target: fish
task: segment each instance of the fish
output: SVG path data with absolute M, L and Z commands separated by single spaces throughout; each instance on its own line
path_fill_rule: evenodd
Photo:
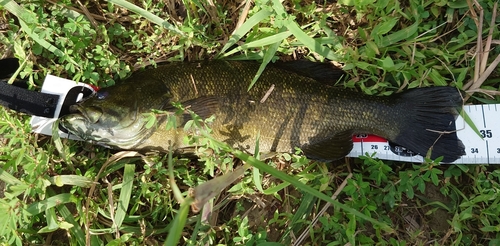
M 345 77 L 345 71 L 331 64 L 307 61 L 278 62 L 268 64 L 253 87 L 248 91 L 248 86 L 259 69 L 260 63 L 248 61 L 229 61 L 214 60 L 189 63 L 172 63 L 136 72 L 123 81 L 98 91 L 96 95 L 71 107 L 72 113 L 61 118 L 59 125 L 70 133 L 82 139 L 111 148 L 128 150 L 163 151 L 175 150 L 179 153 L 190 154 L 196 146 L 184 140 L 186 136 L 197 133 L 184 131 L 183 127 L 190 118 L 187 112 L 176 118 L 177 127 L 167 127 L 168 117 L 179 109 L 173 105 L 178 103 L 205 119 L 215 116 L 208 126 L 212 129 L 211 137 L 226 143 L 232 147 L 253 154 L 259 135 L 259 152 L 264 153 L 294 153 L 298 147 L 310 159 L 330 161 L 345 157 L 353 148 L 352 134 L 375 134 L 425 157 L 430 152 L 430 158 L 435 159 L 442 156 L 442 162 L 453 162 L 465 154 L 465 147 L 457 136 L 455 122 L 463 103 L 461 92 L 457 89 L 449 86 L 416 88 L 386 96 L 374 96 L 337 86 Z M 156 124 L 147 128 L 148 115 L 153 109 L 171 113 L 157 116 Z

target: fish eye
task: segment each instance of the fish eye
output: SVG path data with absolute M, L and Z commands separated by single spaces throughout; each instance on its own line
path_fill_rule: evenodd
M 104 91 L 98 91 L 96 94 L 96 96 L 98 100 L 102 100 L 106 98 L 108 96 L 108 92 Z

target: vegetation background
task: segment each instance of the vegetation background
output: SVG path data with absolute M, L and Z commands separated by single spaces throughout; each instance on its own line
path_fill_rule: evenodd
M 500 171 L 497 166 L 477 165 L 439 165 L 431 160 L 418 164 L 383 161 L 370 157 L 348 158 L 331 163 L 309 161 L 298 153 L 280 155 L 264 163 L 223 146 L 215 147 L 217 154 L 196 160 L 169 158 L 160 154 L 141 156 L 132 152 L 118 152 L 87 143 L 54 138 L 30 133 L 29 116 L 0 108 L 0 177 L 2 181 L 0 207 L 0 239 L 3 245 L 158 245 L 218 245 L 500 245 Z M 0 45 L 3 57 L 19 57 L 22 66 L 17 77 L 27 80 L 32 89 L 38 90 L 47 74 L 102 86 L 111 86 L 137 69 L 162 62 L 194 61 L 219 58 L 248 59 L 263 61 L 305 59 L 317 61 L 333 60 L 349 74 L 349 81 L 342 85 L 368 94 L 385 95 L 415 87 L 449 85 L 475 93 L 466 103 L 498 103 L 500 76 L 497 66 L 500 52 L 497 7 L 495 1 L 455 0 L 314 0 L 245 0 L 168 0 L 164 1 L 84 0 L 71 1 L 3 0 L 0 4 Z M 231 171 L 241 164 L 240 158 L 259 168 L 251 169 L 221 193 L 200 214 L 189 211 L 188 189 Z M 207 142 L 213 147 L 219 143 Z

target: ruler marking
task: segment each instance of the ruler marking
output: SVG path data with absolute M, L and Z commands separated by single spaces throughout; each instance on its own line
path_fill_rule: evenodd
M 486 146 L 487 160 L 487 164 L 490 164 L 489 151 L 488 141 L 486 139 L 485 143 L 486 141 Z
M 364 142 L 362 138 L 361 139 L 361 154 L 364 155 L 366 154 L 364 152 L 363 149 Z
M 481 107 L 483 122 L 484 128 L 486 128 L 486 123 L 484 111 L 484 105 L 481 105 Z

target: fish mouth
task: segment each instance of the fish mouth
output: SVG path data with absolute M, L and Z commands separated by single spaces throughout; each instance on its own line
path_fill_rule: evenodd
M 102 109 L 93 106 L 89 107 L 85 107 L 85 108 L 79 105 L 73 105 L 71 106 L 70 107 L 70 111 L 75 119 L 82 120 L 84 120 L 91 124 L 96 124 L 99 120 L 103 114 L 103 113 Z
M 59 125 L 60 129 L 65 132 L 70 133 L 84 140 L 88 140 L 93 138 L 92 133 L 94 130 L 94 125 L 98 124 L 103 112 L 100 108 L 96 107 L 83 107 L 77 104 L 69 106 L 70 114 L 65 116 L 61 117 L 59 121 Z
M 83 140 L 88 141 L 107 147 L 123 149 L 131 149 L 141 142 L 144 137 L 147 136 L 150 130 L 144 127 L 145 121 L 140 115 L 137 109 L 133 112 L 131 119 L 124 124 L 118 122 L 114 122 L 110 125 L 109 119 L 106 118 L 110 112 L 104 112 L 104 110 L 99 107 L 93 106 L 87 106 L 83 107 L 79 105 L 71 105 L 70 110 L 71 114 L 62 117 L 59 121 L 59 125 L 70 133 L 78 137 Z

